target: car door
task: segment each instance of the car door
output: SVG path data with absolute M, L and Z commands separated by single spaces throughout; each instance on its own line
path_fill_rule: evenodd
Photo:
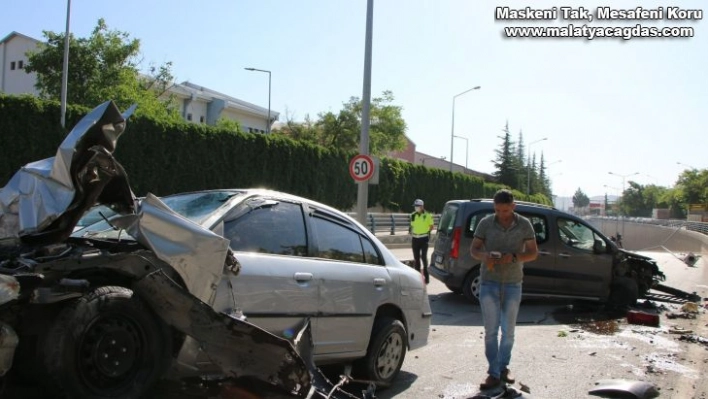
M 325 210 L 311 209 L 309 217 L 309 225 L 312 232 L 314 251 L 313 255 L 320 266 L 319 320 L 317 326 L 318 337 L 315 349 L 315 355 L 339 356 L 346 357 L 355 353 L 362 354 L 366 352 L 376 312 L 379 304 L 392 300 L 393 281 L 382 261 L 381 255 L 373 242 L 360 232 L 358 227 L 346 219 Z
M 556 262 L 556 258 L 552 250 L 552 244 L 548 233 L 550 229 L 547 218 L 543 215 L 530 212 L 518 212 L 523 216 L 529 219 L 534 229 L 536 240 L 538 247 L 538 256 L 536 260 L 524 263 L 524 277 L 523 290 L 526 295 L 538 294 L 543 295 L 552 295 L 558 293 Z
M 224 237 L 230 240 L 230 246 L 241 266 L 239 275 L 227 274 L 219 290 L 217 310 L 240 308 L 249 321 L 279 336 L 292 338 L 305 317 L 312 317 L 313 338 L 316 342 L 316 318 L 318 311 L 319 291 L 318 262 L 307 258 L 308 247 L 302 205 L 274 198 L 255 197 L 246 200 L 225 216 L 223 225 Z
M 567 295 L 591 299 L 598 299 L 606 296 L 610 285 L 612 269 L 612 256 L 607 250 L 609 245 L 601 235 L 585 223 L 579 220 L 558 216 L 555 224 L 558 243 L 557 269 L 558 277 L 558 290 Z

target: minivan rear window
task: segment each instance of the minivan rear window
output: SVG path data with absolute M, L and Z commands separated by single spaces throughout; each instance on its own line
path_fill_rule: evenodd
M 493 212 L 490 210 L 485 210 L 472 214 L 469 218 L 465 228 L 465 236 L 469 237 L 473 237 L 476 228 L 479 222 L 482 219 Z
M 451 235 L 455 226 L 455 222 L 458 210 L 459 210 L 459 204 L 447 204 L 444 209 L 440 218 L 438 229 L 438 233 L 443 234 L 449 236 Z

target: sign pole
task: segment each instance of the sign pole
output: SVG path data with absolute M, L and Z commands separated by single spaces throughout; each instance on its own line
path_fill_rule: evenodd
M 365 51 L 364 70 L 363 89 L 362 106 L 361 125 L 360 154 L 369 156 L 369 137 L 370 115 L 371 82 L 372 54 L 372 36 L 373 14 L 373 0 L 367 0 L 366 28 L 365 41 Z M 366 219 L 368 208 L 368 181 L 358 182 L 357 205 L 357 219 L 362 225 L 366 226 Z

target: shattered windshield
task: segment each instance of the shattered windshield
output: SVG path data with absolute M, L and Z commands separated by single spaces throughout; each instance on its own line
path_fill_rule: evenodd
M 211 191 L 195 193 L 181 194 L 160 198 L 167 206 L 177 213 L 195 223 L 201 224 L 215 211 L 223 205 L 230 199 L 243 193 L 235 191 Z M 132 239 L 123 231 L 114 229 L 106 220 L 102 220 L 77 231 L 72 235 L 76 237 L 111 239 L 125 238 Z M 108 213 L 103 215 L 109 217 Z

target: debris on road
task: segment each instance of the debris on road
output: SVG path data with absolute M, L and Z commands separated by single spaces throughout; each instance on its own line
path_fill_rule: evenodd
M 603 397 L 620 397 L 619 395 L 623 395 L 622 397 L 631 397 L 629 396 L 639 399 L 651 399 L 659 396 L 659 392 L 655 385 L 647 382 L 618 379 L 616 380 L 601 380 L 596 383 L 597 387 L 587 392 L 591 395 Z
M 627 313 L 627 322 L 631 324 L 646 325 L 646 326 L 659 327 L 660 321 L 659 314 L 654 312 L 650 312 L 637 310 L 629 310 Z

